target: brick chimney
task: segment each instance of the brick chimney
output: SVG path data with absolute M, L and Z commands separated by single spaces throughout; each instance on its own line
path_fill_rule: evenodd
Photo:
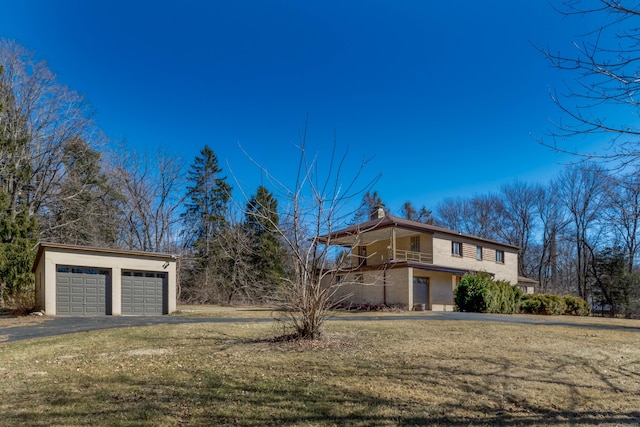
M 370 218 L 371 220 L 384 218 L 387 215 L 383 206 L 376 206 L 371 213 Z

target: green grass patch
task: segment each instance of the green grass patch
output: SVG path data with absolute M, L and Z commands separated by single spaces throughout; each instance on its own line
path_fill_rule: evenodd
M 2 425 L 14 426 L 87 425 L 123 426 L 226 425 L 364 426 L 427 425 L 634 425 L 640 423 L 640 323 L 610 319 L 587 319 L 581 323 L 573 317 L 576 326 L 530 325 L 484 322 L 419 320 L 403 321 L 329 321 L 325 339 L 318 342 L 273 342 L 269 339 L 279 334 L 277 323 L 204 323 L 115 329 L 11 343 L 0 344 L 0 382 Z

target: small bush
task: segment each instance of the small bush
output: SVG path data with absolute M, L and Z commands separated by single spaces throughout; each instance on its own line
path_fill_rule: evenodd
M 530 294 L 522 296 L 520 303 L 520 312 L 530 314 L 553 315 L 560 315 L 564 314 L 566 306 L 563 298 L 556 295 L 546 294 Z
M 589 316 L 591 312 L 589 304 L 583 299 L 579 297 L 569 296 L 564 297 L 565 306 L 565 310 L 563 314 L 567 315 L 580 316 Z
M 522 294 L 519 288 L 511 285 L 505 281 L 491 281 L 488 285 L 486 289 L 485 299 L 487 303 L 486 306 L 486 312 L 491 313 L 513 314 L 518 311 L 519 302 Z
M 486 273 L 478 273 L 465 275 L 456 289 L 454 301 L 456 306 L 456 311 L 471 312 L 498 313 L 511 314 L 517 312 L 521 293 L 520 289 L 516 286 L 511 285 L 505 281 L 495 281 Z
M 12 315 L 21 316 L 29 314 L 36 310 L 35 295 L 33 291 L 22 291 L 10 296 L 6 296 L 4 303 L 6 308 L 10 311 Z
M 485 273 L 480 273 L 474 275 L 468 274 L 462 277 L 460 284 L 456 287 L 454 299 L 457 311 L 468 312 L 486 312 L 487 306 L 487 302 L 485 299 L 486 290 L 492 280 L 489 275 Z

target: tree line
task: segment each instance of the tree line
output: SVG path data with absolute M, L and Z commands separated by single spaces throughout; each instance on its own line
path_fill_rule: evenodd
M 193 302 L 224 302 L 269 299 L 283 283 L 311 281 L 316 286 L 315 274 L 328 266 L 319 236 L 347 219 L 336 211 L 360 192 L 354 190 L 348 198 L 325 191 L 327 185 L 309 179 L 314 164 L 302 151 L 298 184 L 275 195 L 262 186 L 242 204 L 232 199 L 232 190 L 211 147 L 204 147 L 184 175 L 183 162 L 167 152 L 138 153 L 125 145 L 109 150 L 107 140 L 94 121 L 92 111 L 85 98 L 57 81 L 45 63 L 14 42 L 0 41 L 0 301 L 10 303 L 31 291 L 34 282 L 30 270 L 38 240 L 180 254 L 180 295 L 183 300 Z M 548 133 L 551 143 L 541 138 L 540 143 L 564 152 L 560 143 L 573 136 L 612 134 L 611 149 L 599 155 L 574 152 L 587 161 L 571 165 L 546 184 L 506 183 L 495 193 L 443 200 L 431 210 L 408 201 L 399 209 L 402 217 L 509 243 L 519 248 L 519 274 L 539 281 L 538 291 L 581 296 L 609 314 L 638 315 L 640 287 L 637 266 L 640 183 L 638 178 L 636 110 L 635 47 L 639 27 L 633 23 L 640 14 L 617 3 L 603 2 L 601 8 L 578 0 L 566 0 L 558 10 L 568 16 L 603 15 L 604 27 L 584 35 L 574 56 L 539 49 L 558 69 L 580 75 L 569 81 L 566 94 L 551 97 L 567 120 Z M 376 191 L 367 191 L 352 222 L 367 219 L 371 209 L 384 204 Z M 623 110 L 632 117 L 621 116 L 613 123 L 598 107 L 610 105 Z M 311 202 L 301 203 L 303 185 L 310 186 Z M 278 199 L 295 207 L 290 213 L 279 212 Z M 298 289 L 302 295 L 309 295 L 304 286 Z M 575 98 L 586 103 L 572 105 Z
M 83 96 L 60 83 L 44 61 L 37 59 L 33 53 L 12 41 L 2 40 L 0 44 L 0 301 L 4 304 L 28 303 L 32 301 L 33 279 L 31 270 L 38 241 L 120 249 L 171 253 L 180 255 L 181 297 L 184 301 L 205 303 L 256 300 L 267 296 L 284 273 L 284 263 L 280 244 L 274 232 L 279 223 L 277 201 L 266 187 L 259 187 L 243 208 L 233 206 L 230 187 L 212 149 L 206 145 L 185 174 L 182 162 L 170 152 L 139 153 L 124 143 L 110 149 L 104 136 L 96 124 L 90 107 Z

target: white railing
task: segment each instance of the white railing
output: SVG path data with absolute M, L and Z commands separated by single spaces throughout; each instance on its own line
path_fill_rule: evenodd
M 396 250 L 393 259 L 395 261 L 408 261 L 421 263 L 426 264 L 433 264 L 433 254 L 427 253 L 417 252 L 402 250 Z

